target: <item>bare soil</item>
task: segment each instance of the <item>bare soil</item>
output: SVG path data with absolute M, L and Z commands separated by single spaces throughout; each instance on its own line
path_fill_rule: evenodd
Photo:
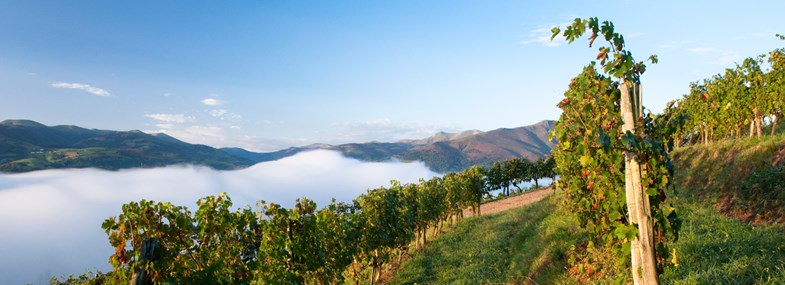
M 519 207 L 533 203 L 541 200 L 554 192 L 553 188 L 547 188 L 529 192 L 516 196 L 504 199 L 486 203 L 481 205 L 480 209 L 481 215 L 491 214 Z M 471 210 L 464 210 L 464 216 L 471 216 Z

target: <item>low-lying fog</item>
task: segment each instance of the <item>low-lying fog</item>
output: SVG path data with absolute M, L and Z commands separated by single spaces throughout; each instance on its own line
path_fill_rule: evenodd
M 120 214 L 122 204 L 143 199 L 168 202 L 186 206 L 194 212 L 196 199 L 226 191 L 232 199 L 235 208 L 254 206 L 256 201 L 264 200 L 292 207 L 296 198 L 305 197 L 314 200 L 320 207 L 328 204 L 333 197 L 341 201 L 349 201 L 370 188 L 389 185 L 390 180 L 413 182 L 438 175 L 421 163 L 403 163 L 399 162 L 369 163 L 343 157 L 339 152 L 316 150 L 273 162 L 261 163 L 246 169 L 233 171 L 220 171 L 199 167 L 175 167 L 126 170 L 114 172 L 93 169 L 67 170 L 50 170 L 19 174 L 0 175 L 0 284 L 46 283 L 50 277 L 73 273 L 78 275 L 88 270 L 112 270 L 107 260 L 113 251 L 101 226 L 104 219 Z

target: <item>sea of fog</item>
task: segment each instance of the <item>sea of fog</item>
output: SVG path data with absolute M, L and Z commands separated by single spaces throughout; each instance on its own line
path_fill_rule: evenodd
M 390 180 L 413 182 L 438 175 L 421 163 L 386 162 L 382 163 L 362 162 L 344 157 L 338 152 L 317 150 L 272 162 L 261 163 L 246 169 L 231 171 L 216 171 L 208 168 L 188 166 L 110 171 L 91 169 L 50 170 L 18 174 L 0 174 L 0 284 L 45 284 L 52 277 L 73 273 L 77 275 L 89 270 L 111 270 L 108 260 L 113 251 L 101 226 L 105 218 L 119 215 L 122 204 L 143 199 L 170 202 L 195 210 L 198 198 L 225 192 L 232 198 L 235 208 L 254 206 L 256 201 L 263 200 L 291 207 L 297 198 L 306 197 L 313 200 L 320 206 L 327 205 L 334 198 L 340 201 L 349 201 L 370 188 L 389 186 Z

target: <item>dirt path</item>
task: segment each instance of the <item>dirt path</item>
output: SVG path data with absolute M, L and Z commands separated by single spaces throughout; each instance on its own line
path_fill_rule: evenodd
M 544 189 L 538 190 L 532 192 L 528 192 L 524 194 L 501 200 L 499 200 L 487 203 L 481 205 L 480 210 L 482 215 L 495 213 L 526 205 L 539 201 L 554 192 L 552 188 L 548 188 Z M 471 216 L 471 210 L 464 210 L 464 216 Z

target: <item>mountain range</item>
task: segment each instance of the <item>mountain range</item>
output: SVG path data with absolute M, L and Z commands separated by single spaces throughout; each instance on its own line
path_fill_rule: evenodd
M 323 149 L 339 151 L 348 157 L 366 161 L 422 161 L 435 172 L 459 171 L 474 165 L 488 165 L 495 161 L 518 157 L 524 157 L 531 160 L 548 155 L 556 142 L 548 141 L 548 134 L 553 128 L 555 121 L 542 121 L 533 125 L 511 129 L 505 128 L 485 132 L 474 130 L 457 133 L 438 133 L 428 138 L 387 142 L 352 143 L 338 145 L 316 144 L 264 153 L 254 152 L 239 148 L 224 148 L 218 149 L 203 145 L 187 143 L 162 133 L 150 134 L 139 131 L 116 131 L 89 129 L 73 126 L 47 126 L 30 120 L 8 120 L 0 122 L 0 172 L 22 172 L 58 168 L 82 168 L 91 167 L 113 170 L 140 167 L 156 167 L 180 164 L 200 165 L 222 170 L 245 168 L 256 163 L 281 159 L 304 151 Z

